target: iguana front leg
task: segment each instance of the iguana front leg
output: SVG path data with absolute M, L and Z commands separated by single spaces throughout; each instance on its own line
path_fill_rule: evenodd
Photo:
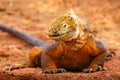
M 106 70 L 103 66 L 103 65 L 106 60 L 108 61 L 108 60 L 112 59 L 113 55 L 115 56 L 117 54 L 113 51 L 106 52 L 106 49 L 101 41 L 96 41 L 96 44 L 97 48 L 100 52 L 98 56 L 95 56 L 95 57 L 90 64 L 88 68 L 82 70 L 84 71 L 82 72 L 89 73 L 97 71 L 101 71 Z
M 88 68 L 82 70 L 84 71 L 82 72 L 89 73 L 97 71 L 102 71 L 106 69 L 103 67 L 103 66 L 105 59 L 105 54 L 107 53 L 104 52 L 102 53 L 93 59 Z
M 57 68 L 54 62 L 51 57 L 46 54 L 42 54 L 44 55 L 41 55 L 41 64 L 43 72 L 44 73 L 50 74 L 53 73 L 51 74 L 57 73 L 61 73 L 66 72 L 66 70 L 62 68 Z
M 106 49 L 102 42 L 100 41 L 95 41 L 96 46 L 95 47 L 96 51 L 97 49 L 98 54 L 95 56 L 93 52 L 92 55 L 93 57 L 94 55 L 94 58 L 91 62 L 88 68 L 82 70 L 84 71 L 82 72 L 89 73 L 97 71 L 102 71 L 106 69 L 104 68 L 103 67 L 105 61 L 106 55 Z

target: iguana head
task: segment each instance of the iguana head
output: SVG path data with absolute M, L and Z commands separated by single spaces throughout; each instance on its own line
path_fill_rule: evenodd
M 52 21 L 52 22 L 49 28 L 48 33 L 49 37 L 54 40 L 61 40 L 66 41 L 71 40 L 77 38 L 78 34 L 79 36 L 79 31 L 78 26 L 79 26 L 76 14 L 75 15 L 74 11 L 71 10 L 71 11 L 66 14 L 61 15 Z

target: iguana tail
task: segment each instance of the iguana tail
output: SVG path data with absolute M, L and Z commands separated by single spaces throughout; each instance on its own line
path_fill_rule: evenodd
M 47 47 L 49 45 L 47 43 L 39 39 L 24 32 L 19 31 L 15 29 L 2 25 L 0 25 L 0 29 L 2 30 L 10 33 L 21 39 L 22 39 L 33 46 L 35 46 L 39 47 L 39 46 L 43 47 Z

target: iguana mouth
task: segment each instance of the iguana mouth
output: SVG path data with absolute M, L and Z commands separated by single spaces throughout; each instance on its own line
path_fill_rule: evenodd
M 72 32 L 73 31 L 68 31 L 68 32 L 61 34 L 57 34 L 49 35 L 49 37 L 53 39 L 57 39 L 65 37 L 67 35 L 71 34 Z
M 59 37 L 57 38 L 63 37 L 68 34 L 55 34 L 53 35 L 49 35 L 49 37 L 53 38 L 57 37 L 55 38 Z

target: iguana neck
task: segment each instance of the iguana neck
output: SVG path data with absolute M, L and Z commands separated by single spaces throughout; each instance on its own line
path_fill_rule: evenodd
M 59 41 L 65 44 L 65 48 L 66 47 L 69 49 L 73 50 L 77 50 L 81 48 L 85 45 L 88 40 L 89 36 L 90 37 L 87 33 L 83 35 L 80 35 L 79 33 L 78 37 L 69 41 Z
M 83 47 L 87 40 L 88 39 L 84 39 L 80 37 L 80 35 L 78 35 L 78 37 L 75 39 L 70 40 L 72 41 L 65 41 L 63 42 L 67 45 L 65 46 L 68 47 L 68 48 L 73 50 L 77 50 Z

